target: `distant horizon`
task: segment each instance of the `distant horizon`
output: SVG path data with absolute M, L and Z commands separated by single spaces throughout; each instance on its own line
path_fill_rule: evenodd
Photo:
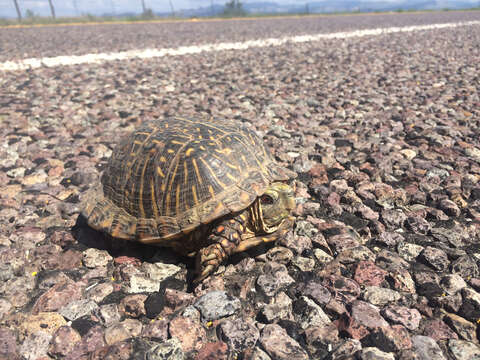
M 464 9 L 476 7 L 480 7 L 480 1 L 476 0 L 391 0 L 387 1 L 367 0 L 342 0 L 334 2 L 322 0 L 310 1 L 273 0 L 243 0 L 241 2 L 247 11 L 258 13 L 288 13 L 302 11 L 307 8 L 309 12 L 318 13 L 360 11 L 422 10 L 447 9 Z M 138 15 L 142 13 L 142 0 L 104 0 L 100 2 L 93 0 L 68 0 L 62 1 L 52 0 L 57 17 L 71 17 L 91 15 L 98 16 L 107 16 Z M 146 9 L 150 9 L 156 14 L 166 16 L 173 13 L 178 16 L 205 16 L 218 14 L 228 0 L 144 0 Z M 30 11 L 37 16 L 47 17 L 51 15 L 48 0 L 17 0 L 23 18 Z M 16 18 L 17 14 L 13 0 L 0 0 L 0 18 Z

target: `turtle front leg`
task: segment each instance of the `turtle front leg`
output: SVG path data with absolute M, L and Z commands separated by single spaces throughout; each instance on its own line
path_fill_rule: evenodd
M 198 251 L 196 261 L 196 271 L 198 275 L 194 282 L 195 283 L 199 283 L 211 273 L 228 257 L 232 254 L 240 243 L 242 234 L 245 234 L 248 216 L 246 212 L 231 218 L 223 220 L 215 224 L 208 238 L 208 242 L 210 245 Z

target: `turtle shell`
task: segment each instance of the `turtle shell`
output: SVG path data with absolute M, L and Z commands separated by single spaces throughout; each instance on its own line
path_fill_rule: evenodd
M 275 163 L 259 137 L 251 130 L 234 122 L 217 119 L 196 119 L 172 117 L 148 122 L 122 140 L 115 148 L 98 185 L 88 192 L 84 201 L 83 214 L 91 227 L 105 232 L 116 238 L 138 240 L 147 243 L 159 243 L 178 238 L 194 230 L 202 224 L 207 224 L 227 214 L 240 211 L 250 206 L 258 196 L 262 195 L 272 181 L 285 181 L 295 177 L 294 173 Z

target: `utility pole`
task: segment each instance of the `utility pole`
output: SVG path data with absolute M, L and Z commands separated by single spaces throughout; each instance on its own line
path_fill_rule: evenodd
M 146 9 L 145 2 L 144 0 L 141 0 L 142 6 L 142 13 L 144 14 L 146 13 Z
M 170 0 L 169 1 L 170 4 L 172 15 L 173 18 L 175 15 L 175 13 L 172 1 Z
M 214 4 L 213 0 L 211 0 L 211 15 L 214 16 L 215 15 L 214 8 Z
M 22 18 L 20 9 L 18 3 L 18 1 L 16 0 L 14 0 L 14 2 L 17 14 L 18 20 L 20 23 L 22 19 Z
M 53 20 L 54 19 L 56 18 L 55 13 L 54 7 L 52 1 L 53 0 L 48 0 L 52 16 Z

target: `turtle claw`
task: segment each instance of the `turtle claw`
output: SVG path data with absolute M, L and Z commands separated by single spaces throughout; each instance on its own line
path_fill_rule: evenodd
M 218 265 L 223 261 L 222 253 L 218 249 L 218 244 L 214 244 L 206 248 L 200 250 L 197 254 L 197 259 L 196 270 L 198 275 L 194 282 L 196 285 L 217 269 Z
M 206 265 L 208 266 L 204 267 L 199 276 L 196 277 L 193 281 L 194 284 L 198 284 L 204 280 L 210 273 L 214 271 L 215 267 L 212 265 Z
M 204 263 L 208 261 L 214 260 L 217 259 L 217 255 L 214 253 L 210 253 L 210 254 L 203 256 L 202 257 L 201 262 Z

